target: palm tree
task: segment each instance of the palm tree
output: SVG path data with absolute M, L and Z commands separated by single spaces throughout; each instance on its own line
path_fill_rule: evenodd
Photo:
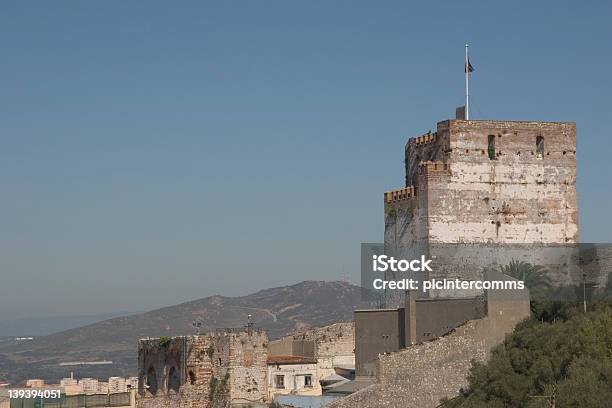
M 524 261 L 513 260 L 507 265 L 500 267 L 500 272 L 507 275 L 523 281 L 526 288 L 530 291 L 532 299 L 538 299 L 551 288 L 551 279 L 547 276 L 548 270 L 540 265 L 534 265 Z

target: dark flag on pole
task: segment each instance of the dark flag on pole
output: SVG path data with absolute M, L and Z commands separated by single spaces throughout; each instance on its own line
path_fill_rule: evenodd
M 474 70 L 474 69 L 470 62 L 469 58 L 468 49 L 469 45 L 467 43 L 465 47 L 464 72 L 465 70 L 465 111 L 464 120 L 470 120 L 469 109 L 469 79 L 470 75 Z
M 467 62 L 464 67 L 465 73 L 470 73 L 474 71 L 474 69 L 469 60 L 468 58 Z

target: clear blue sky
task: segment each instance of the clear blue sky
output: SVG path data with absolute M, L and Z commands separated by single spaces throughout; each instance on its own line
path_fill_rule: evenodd
M 0 318 L 149 309 L 218 293 L 233 295 L 309 279 L 339 280 L 344 272 L 358 281 L 359 243 L 383 240 L 382 192 L 403 185 L 403 144 L 407 138 L 435 128 L 436 122 L 451 117 L 463 98 L 463 44 L 471 43 L 473 114 L 475 118 L 577 121 L 581 241 L 610 242 L 612 238 L 610 162 L 612 143 L 612 9 L 610 1 L 436 2 L 278 1 L 256 2 L 133 2 L 109 1 L 3 2 L 0 8 L 0 272 Z

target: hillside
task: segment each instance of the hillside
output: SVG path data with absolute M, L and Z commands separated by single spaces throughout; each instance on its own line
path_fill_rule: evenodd
M 44 336 L 53 333 L 92 324 L 97 322 L 131 314 L 128 312 L 116 312 L 96 315 L 53 316 L 47 317 L 24 318 L 12 320 L 6 320 L 0 321 L 0 337 L 13 337 Z
M 368 306 L 361 301 L 361 288 L 344 282 L 305 281 L 295 285 L 262 290 L 250 295 L 238 297 L 213 296 L 130 316 L 114 318 L 86 326 L 68 330 L 42 337 L 26 343 L 0 346 L 0 379 L 16 382 L 35 377 L 55 380 L 69 375 L 71 370 L 78 376 L 106 377 L 110 375 L 135 375 L 137 367 L 137 339 L 147 337 L 182 335 L 195 333 L 192 323 L 197 320 L 202 323 L 201 332 L 219 328 L 244 326 L 249 313 L 255 326 L 268 330 L 270 338 L 275 338 L 304 327 L 319 326 L 352 319 L 352 312 L 355 308 Z M 85 367 L 62 367 L 58 364 L 62 362 L 108 360 L 114 363 L 109 366 Z

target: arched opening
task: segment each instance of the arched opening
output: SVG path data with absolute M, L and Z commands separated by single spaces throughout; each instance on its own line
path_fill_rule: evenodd
M 536 154 L 537 158 L 542 158 L 544 155 L 544 137 L 540 136 L 537 136 L 536 141 Z
M 178 392 L 179 391 L 180 383 L 180 379 L 176 367 L 172 366 L 169 371 L 167 381 L 167 390 L 170 391 Z
M 495 146 L 495 135 L 488 135 L 488 156 L 490 160 L 494 160 L 495 158 L 496 151 Z
M 191 369 L 188 373 L 189 379 L 189 381 L 191 385 L 195 384 L 196 380 L 196 376 L 194 372 Z
M 147 392 L 152 395 L 156 395 L 158 388 L 157 378 L 155 370 L 153 366 L 150 366 L 147 372 L 146 376 L 145 387 Z

